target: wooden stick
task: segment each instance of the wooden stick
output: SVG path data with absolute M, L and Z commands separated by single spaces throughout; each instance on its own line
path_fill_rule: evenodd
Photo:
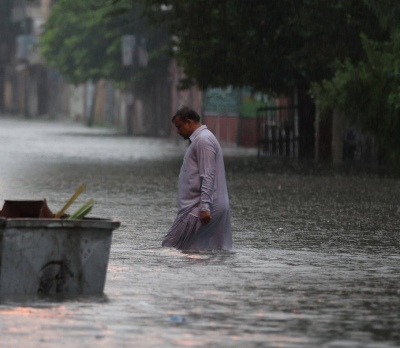
M 68 208 L 83 191 L 85 189 L 86 185 L 84 184 L 82 184 L 76 191 L 74 194 L 64 206 L 55 216 L 55 218 L 59 218 L 65 213 Z

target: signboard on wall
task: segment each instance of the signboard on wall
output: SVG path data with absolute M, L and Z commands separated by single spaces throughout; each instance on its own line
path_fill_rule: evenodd
M 204 98 L 204 110 L 205 114 L 210 115 L 239 115 L 240 105 L 240 91 L 231 87 L 227 88 L 210 88 L 205 91 Z
M 27 63 L 31 65 L 40 63 L 40 57 L 37 48 L 37 38 L 33 35 L 19 35 L 16 40 L 16 47 L 17 45 L 16 56 L 17 60 Z
M 257 109 L 261 107 L 271 106 L 275 106 L 275 103 L 273 99 L 267 95 L 259 92 L 254 92 L 249 88 L 235 89 L 231 87 L 229 88 L 210 88 L 205 91 L 204 102 L 204 112 L 208 115 L 229 115 L 236 116 L 240 115 L 244 117 L 256 117 Z

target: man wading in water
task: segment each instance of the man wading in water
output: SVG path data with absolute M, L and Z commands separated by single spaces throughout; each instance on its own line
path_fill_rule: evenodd
M 178 214 L 172 226 L 163 240 L 162 246 L 186 250 L 217 249 L 232 250 L 232 238 L 229 202 L 222 150 L 215 136 L 208 130 L 207 126 L 200 123 L 200 116 L 193 110 L 183 106 L 173 117 L 172 121 L 176 127 L 178 134 L 189 141 L 189 146 L 185 154 L 178 181 Z

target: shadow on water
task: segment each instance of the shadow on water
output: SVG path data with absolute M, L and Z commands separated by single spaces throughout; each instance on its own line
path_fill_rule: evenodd
M 108 303 L 109 299 L 107 295 L 103 293 L 104 294 L 92 294 L 88 295 L 76 294 L 77 295 L 69 294 L 36 295 L 7 294 L 0 295 L 0 305 L 5 306 L 22 306 L 31 307 L 44 308 L 50 304 L 50 305 L 54 304 L 71 302 L 78 303 Z M 1 314 L 1 308 L 0 311 Z
M 173 253 L 181 253 L 183 263 L 180 267 L 191 265 L 198 265 L 203 264 L 207 265 L 207 264 L 211 265 L 215 264 L 220 265 L 225 263 L 229 263 L 234 255 L 234 251 L 211 250 L 207 251 L 177 251 L 171 249 Z

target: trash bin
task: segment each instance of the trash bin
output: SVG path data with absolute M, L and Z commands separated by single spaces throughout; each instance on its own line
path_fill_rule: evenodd
M 0 295 L 9 294 L 73 294 L 102 294 L 104 290 L 112 238 L 112 232 L 120 226 L 120 222 L 111 219 L 91 218 L 85 218 L 81 220 L 72 220 L 48 218 L 12 218 L 0 217 Z

